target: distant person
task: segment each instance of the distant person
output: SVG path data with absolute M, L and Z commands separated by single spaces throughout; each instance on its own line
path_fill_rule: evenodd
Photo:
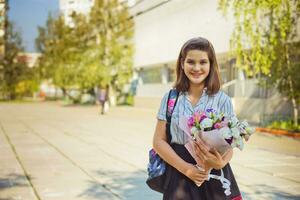
M 107 86 L 104 88 L 100 88 L 98 92 L 98 101 L 99 101 L 101 108 L 101 112 L 100 110 L 101 115 L 105 114 L 105 113 L 107 110 L 108 103 L 109 97 L 109 85 L 105 85 Z

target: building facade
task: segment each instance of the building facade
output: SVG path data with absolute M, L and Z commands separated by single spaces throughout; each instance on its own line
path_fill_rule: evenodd
M 291 116 L 292 110 L 291 104 L 287 99 L 282 97 L 275 89 L 268 90 L 258 87 L 256 80 L 246 79 L 244 71 L 238 70 L 235 64 L 235 60 L 230 58 L 229 54 L 231 34 L 234 28 L 234 19 L 231 12 L 225 17 L 218 8 L 218 0 L 174 0 L 170 1 L 162 0 L 154 0 L 150 1 L 142 1 L 131 8 L 131 12 L 134 17 L 135 25 L 135 31 L 134 42 L 135 46 L 134 65 L 135 72 L 139 78 L 139 84 L 137 88 L 136 104 L 141 106 L 153 104 L 157 108 L 163 94 L 171 88 L 175 78 L 175 65 L 182 45 L 188 40 L 194 37 L 206 37 L 213 45 L 216 53 L 222 79 L 223 85 L 222 89 L 232 98 L 236 114 L 242 119 L 246 119 L 252 122 L 261 123 L 265 116 Z
M 19 54 L 18 55 L 18 60 L 26 63 L 29 68 L 35 67 L 37 63 L 38 59 L 41 55 L 40 53 L 32 53 L 24 52 Z
M 222 78 L 224 83 L 228 82 L 234 79 L 239 75 L 238 70 L 234 67 L 233 62 L 228 57 L 230 36 L 234 26 L 233 21 L 230 17 L 225 18 L 218 9 L 218 0 L 176 0 L 170 1 L 155 0 L 151 1 L 143 1 L 130 9 L 132 14 L 135 18 L 135 35 L 134 39 L 135 49 L 134 64 L 135 70 L 140 78 L 140 89 L 137 94 L 139 96 L 161 96 L 160 88 L 169 87 L 170 83 L 174 82 L 175 76 L 175 70 L 176 60 L 179 54 L 180 49 L 184 42 L 194 37 L 206 37 L 213 45 L 216 52 Z M 152 86 L 155 92 L 146 91 Z

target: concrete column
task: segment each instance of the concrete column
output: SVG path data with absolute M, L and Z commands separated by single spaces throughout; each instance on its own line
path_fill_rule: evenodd
M 245 81 L 246 83 L 246 79 L 244 71 L 242 69 L 238 69 L 238 79 L 241 84 L 241 89 L 242 95 L 244 98 L 246 91 L 245 91 L 246 89 L 246 85 Z
M 162 84 L 167 84 L 168 82 L 169 72 L 168 67 L 169 66 L 165 65 L 161 68 L 161 76 Z

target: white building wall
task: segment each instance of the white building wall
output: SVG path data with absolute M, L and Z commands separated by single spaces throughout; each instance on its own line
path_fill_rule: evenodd
M 199 36 L 205 37 L 213 43 L 216 53 L 227 52 L 229 49 L 229 41 L 231 33 L 233 29 L 233 20 L 227 19 L 222 15 L 221 11 L 217 10 L 217 4 L 218 0 L 173 0 L 144 14 L 140 15 L 135 18 L 135 35 L 134 39 L 135 43 L 134 67 L 144 67 L 158 63 L 163 63 L 176 60 L 178 56 L 180 49 L 184 42 L 191 38 Z M 163 1 L 164 0 L 156 0 L 151 5 L 148 0 L 145 4 L 141 3 L 138 8 L 134 8 L 133 12 L 137 12 Z

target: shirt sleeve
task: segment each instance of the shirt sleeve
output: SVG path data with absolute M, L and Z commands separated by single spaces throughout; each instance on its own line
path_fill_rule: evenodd
M 236 116 L 234 112 L 233 106 L 231 98 L 227 95 L 226 94 L 225 99 L 223 103 L 220 108 L 220 111 L 226 115 L 230 117 Z
M 167 92 L 163 97 L 161 101 L 160 107 L 157 114 L 157 119 L 165 121 L 167 120 L 166 118 L 166 114 L 167 104 L 168 96 L 169 92 Z

